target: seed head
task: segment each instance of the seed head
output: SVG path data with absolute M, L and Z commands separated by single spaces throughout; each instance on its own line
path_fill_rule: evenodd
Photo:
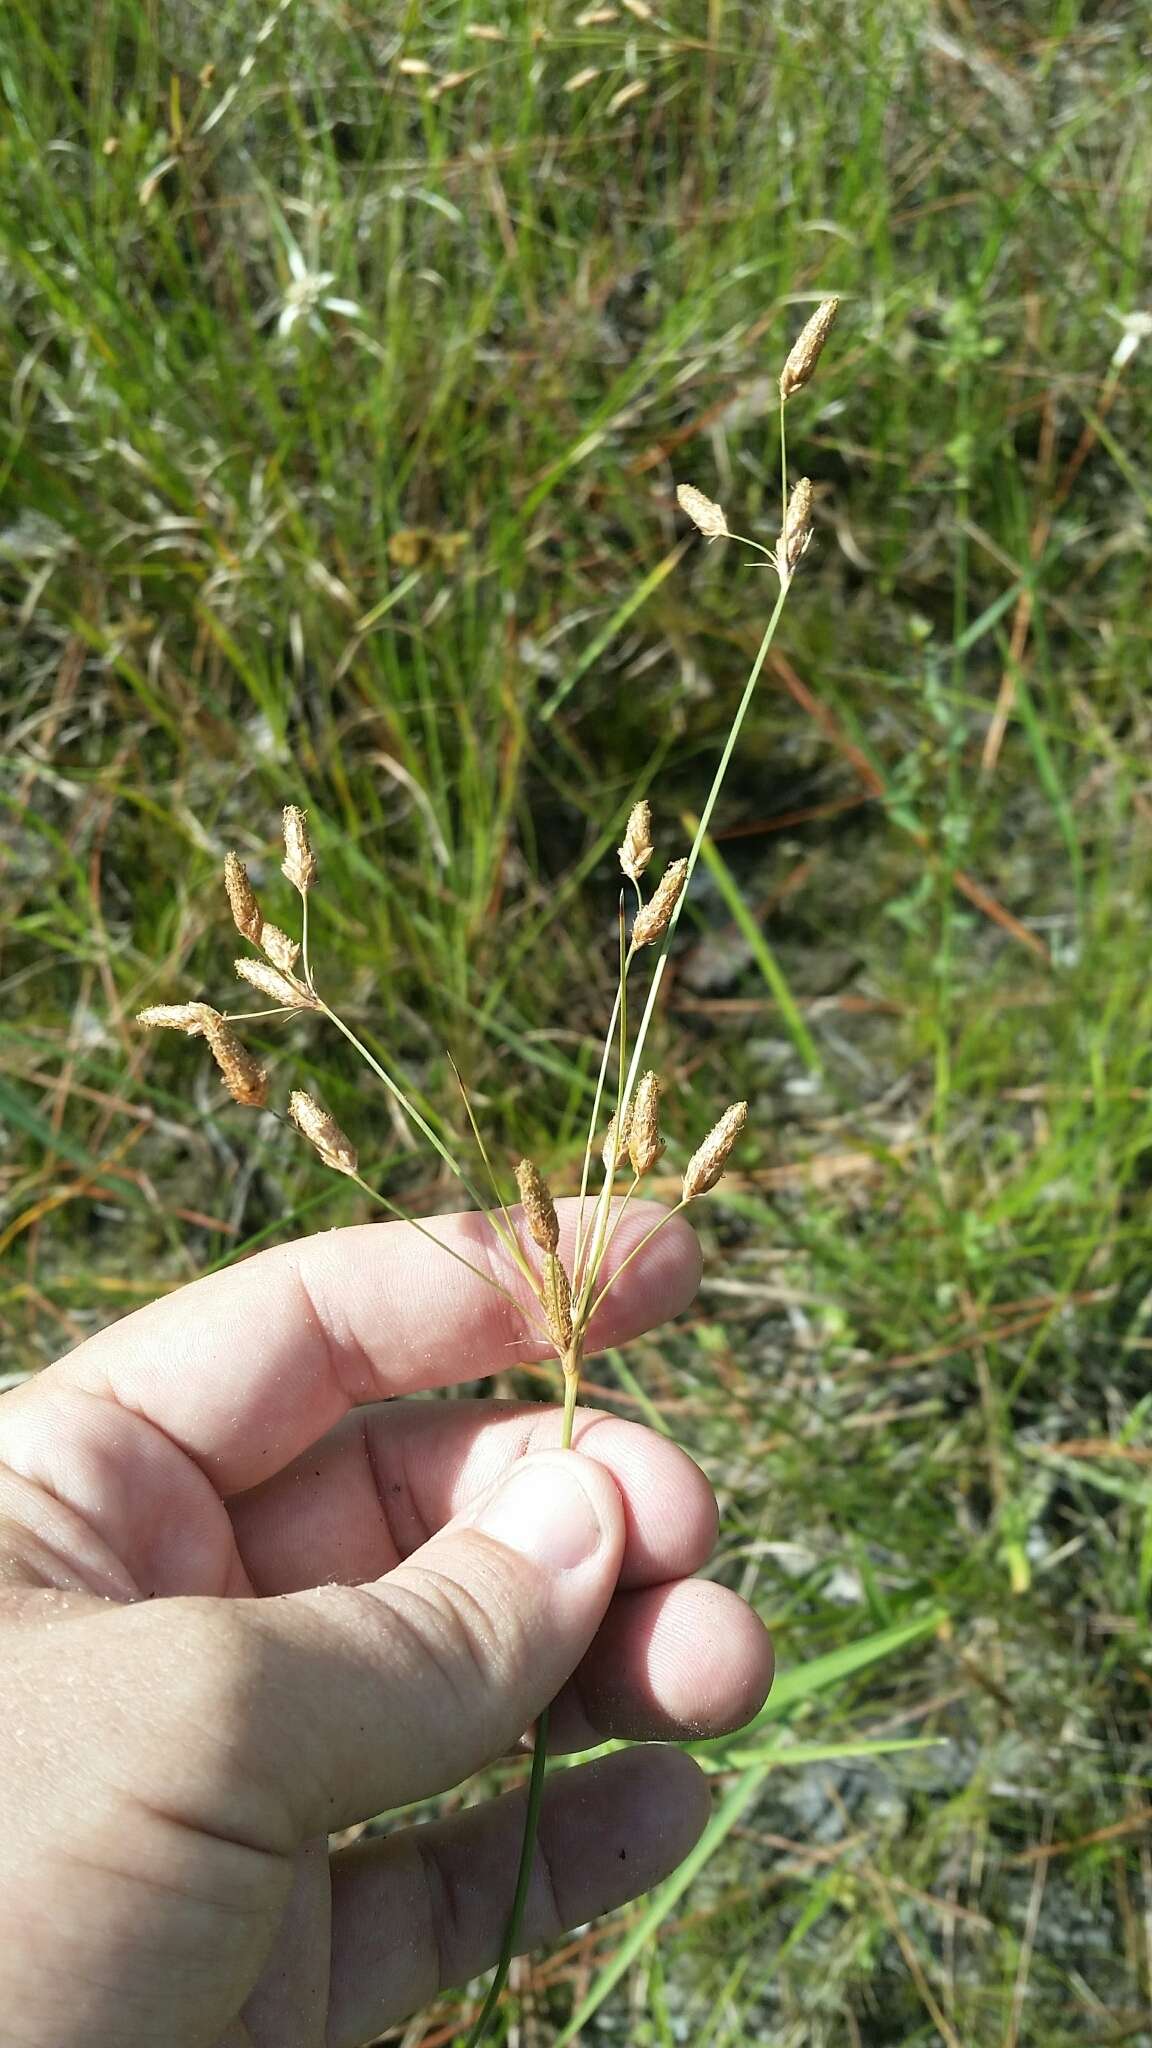
M 813 489 L 809 479 L 801 478 L 793 488 L 789 499 L 783 528 L 778 538 L 774 556 L 775 564 L 782 583 L 787 584 L 810 543 L 812 534 Z
M 656 1072 L 647 1072 L 642 1077 L 637 1088 L 629 1145 L 629 1156 L 634 1175 L 639 1178 L 652 1171 L 666 1148 L 659 1130 L 659 1103 L 661 1084 Z
M 264 923 L 259 942 L 272 965 L 290 976 L 300 952 L 299 945 L 271 923 Z
M 677 485 L 676 496 L 680 507 L 709 542 L 729 535 L 725 514 L 719 504 L 709 499 L 693 485 Z
M 282 871 L 290 883 L 304 896 L 315 880 L 316 864 L 307 829 L 306 814 L 296 806 L 288 805 L 283 811 L 283 830 L 285 853 Z
M 213 1012 L 204 1027 L 204 1032 L 229 1095 L 238 1103 L 248 1106 L 263 1106 L 267 1098 L 267 1076 L 265 1071 L 243 1045 L 226 1020 Z
M 549 1334 L 558 1351 L 566 1351 L 571 1343 L 573 1332 L 571 1309 L 571 1288 L 569 1278 L 558 1256 L 552 1254 L 546 1261 L 543 1279 L 543 1306 Z
M 234 850 L 226 853 L 224 874 L 226 890 L 234 924 L 241 935 L 255 945 L 260 945 L 264 922 L 261 911 L 244 864 Z
M 318 999 L 291 973 L 283 972 L 261 961 L 243 958 L 235 961 L 235 971 L 239 977 L 268 997 L 279 1006 L 294 1009 L 318 1009 Z
M 289 1101 L 289 1114 L 295 1125 L 314 1147 L 325 1164 L 337 1171 L 353 1176 L 357 1175 L 358 1159 L 356 1150 L 334 1119 L 316 1100 L 303 1091 L 293 1091 Z
M 779 379 L 780 396 L 785 400 L 804 387 L 811 379 L 838 313 L 840 302 L 839 297 L 830 297 L 821 303 L 805 325 L 789 353 Z
M 728 1108 L 690 1160 L 683 1180 L 683 1198 L 685 1202 L 712 1189 L 722 1176 L 729 1156 L 747 1121 L 748 1107 L 747 1102 L 738 1102 Z
M 681 859 L 670 864 L 666 869 L 651 899 L 637 914 L 632 931 L 632 946 L 637 947 L 648 945 L 661 937 L 667 931 L 685 885 L 688 865 L 687 859 Z
M 623 842 L 618 850 L 621 868 L 626 877 L 637 883 L 649 865 L 653 851 L 651 832 L 652 817 L 650 804 L 644 799 L 633 807 L 629 817 Z
M 606 1130 L 602 1146 L 602 1159 L 609 1177 L 614 1176 L 621 1159 L 627 1151 L 631 1132 L 635 1102 L 635 1097 L 626 1106 L 621 1134 L 617 1139 L 617 1117 L 613 1115 Z
M 537 1245 L 549 1253 L 555 1253 L 559 1240 L 559 1225 L 553 1198 L 546 1182 L 533 1162 L 522 1158 L 516 1169 L 516 1179 L 530 1234 Z
M 211 1007 L 200 1002 L 175 1005 L 160 1005 L 147 1008 L 137 1014 L 137 1023 L 146 1029 L 159 1028 L 173 1029 L 190 1036 L 204 1035 L 208 1021 L 218 1015 Z

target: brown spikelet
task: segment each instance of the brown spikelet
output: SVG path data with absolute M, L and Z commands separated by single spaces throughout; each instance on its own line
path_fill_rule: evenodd
M 137 1014 L 136 1022 L 146 1029 L 163 1028 L 176 1030 L 190 1036 L 204 1035 L 209 1019 L 215 1018 L 218 1014 L 208 1005 L 201 1003 L 187 1003 L 175 1005 L 159 1005 L 146 1008 Z
M 292 974 L 283 972 L 264 962 L 244 958 L 235 960 L 235 971 L 238 976 L 280 1006 L 295 1009 L 316 1009 L 320 1007 L 317 998 Z
M 812 534 L 813 489 L 809 479 L 801 478 L 792 489 L 789 499 L 783 528 L 778 538 L 774 556 L 775 565 L 782 582 L 787 584 L 810 542 Z
M 234 924 L 237 930 L 254 945 L 260 945 L 263 926 L 263 917 L 244 863 L 234 851 L 226 853 L 224 874 L 226 890 Z
M 688 869 L 688 859 L 681 859 L 670 864 L 666 869 L 650 901 L 638 912 L 632 928 L 632 943 L 634 947 L 645 946 L 660 938 L 667 930 L 684 888 Z
M 810 381 L 838 313 L 840 302 L 839 297 L 830 297 L 821 303 L 805 325 L 789 353 L 779 379 L 779 386 L 782 399 L 786 400 Z
M 554 1201 L 546 1181 L 532 1161 L 522 1158 L 516 1169 L 516 1179 L 529 1231 L 535 1243 L 549 1253 L 555 1253 L 559 1240 L 559 1226 Z
M 634 1174 L 639 1178 L 652 1170 L 666 1148 L 659 1129 L 659 1103 L 661 1084 L 657 1073 L 649 1071 L 643 1075 L 637 1087 L 629 1144 L 629 1156 Z
M 234 1101 L 247 1106 L 263 1106 L 267 1098 L 267 1075 L 256 1059 L 248 1052 L 225 1019 L 212 1012 L 210 1021 L 205 1024 L 204 1032 L 227 1090 Z
M 292 1091 L 289 1102 L 289 1114 L 294 1124 L 314 1147 L 325 1164 L 337 1171 L 355 1177 L 358 1169 L 358 1155 L 351 1142 L 330 1114 L 313 1098 L 303 1091 Z
M 282 864 L 282 871 L 287 879 L 302 895 L 306 894 L 315 879 L 316 864 L 309 837 L 305 812 L 296 806 L 290 805 L 285 807 L 283 814 L 283 832 L 285 848 L 285 858 Z
M 566 1351 L 571 1344 L 573 1332 L 571 1309 L 571 1288 L 569 1278 L 560 1259 L 553 1253 L 546 1261 L 543 1277 L 543 1307 L 550 1337 L 558 1350 Z
M 621 1134 L 617 1139 L 617 1118 L 614 1113 L 607 1127 L 602 1144 L 602 1159 L 609 1177 L 613 1176 L 621 1160 L 627 1153 L 631 1132 L 635 1102 L 635 1098 L 626 1106 Z
M 637 883 L 649 865 L 653 850 L 651 831 L 652 814 L 650 804 L 644 799 L 633 807 L 629 817 L 623 842 L 618 850 L 621 868 L 626 877 Z
M 683 1200 L 687 1201 L 713 1188 L 722 1176 L 729 1156 L 747 1121 L 748 1102 L 738 1102 L 729 1107 L 692 1157 L 685 1172 L 683 1184 Z
M 300 952 L 300 946 L 277 927 L 269 923 L 264 923 L 259 943 L 273 966 L 287 974 L 291 974 Z
M 722 507 L 692 485 L 677 485 L 676 495 L 679 506 L 709 542 L 730 534 Z

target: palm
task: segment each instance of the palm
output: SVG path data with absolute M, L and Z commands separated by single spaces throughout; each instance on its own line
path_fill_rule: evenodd
M 761 1629 L 732 1594 L 686 1578 L 709 1553 L 715 1510 L 703 1476 L 668 1442 L 585 1410 L 576 1442 L 593 1456 L 547 1460 L 547 1490 L 596 1500 L 601 1531 L 586 1567 L 549 1574 L 521 1559 L 519 1525 L 497 1519 L 512 1490 L 534 1479 L 524 1455 L 559 1442 L 556 1411 L 486 1402 L 387 1399 L 479 1375 L 525 1348 L 513 1310 L 399 1226 L 339 1232 L 268 1254 L 161 1302 L 91 1341 L 0 1407 L 1 1631 L 11 1723 L 33 1731 L 6 1785 L 12 1823 L 0 1840 L 25 1838 L 0 1895 L 14 1938 L 0 1966 L 0 2001 L 25 2015 L 28 2048 L 166 2041 L 173 2048 L 350 2048 L 495 1957 L 523 1825 L 515 1798 L 472 1809 L 451 1821 L 347 1846 L 328 1838 L 388 1808 L 431 1797 L 508 1748 L 549 1698 L 559 1745 L 735 1726 L 762 1698 L 770 1669 Z M 698 1775 L 685 1758 L 650 1750 L 563 1774 L 546 1797 L 528 1936 L 540 1940 L 648 1885 L 684 1853 L 703 1818 Z M 671 1226 L 635 1264 L 605 1314 L 604 1339 L 617 1342 L 689 1297 L 697 1267 L 690 1233 Z M 652 1222 L 641 1204 L 616 1246 L 621 1260 Z M 40 1926 L 53 1927 L 51 1971 L 36 1953 Z

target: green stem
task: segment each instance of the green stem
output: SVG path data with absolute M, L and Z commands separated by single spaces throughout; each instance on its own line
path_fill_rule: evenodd
M 417 1232 L 509 1302 L 527 1322 L 539 1305 L 533 1302 L 532 1311 L 489 1273 L 465 1257 L 426 1228 L 422 1223 L 370 1185 L 357 1173 L 348 1175 L 362 1191 L 394 1218 Z
M 537 1720 L 524 1826 L 515 1890 L 496 1971 L 479 2014 L 467 2038 L 466 2048 L 477 2048 L 486 2037 L 489 2023 L 500 2001 L 510 1968 L 530 1886 L 546 1770 L 549 1711 L 546 1707 Z
M 617 1062 L 618 1072 L 613 1127 L 615 1132 L 611 1165 L 606 1165 L 604 1189 L 594 1211 L 592 1241 L 587 1247 L 587 1258 L 583 1263 L 573 1262 L 573 1283 L 577 1304 L 586 1301 L 604 1253 L 604 1235 L 609 1215 L 624 1114 L 624 1082 L 626 1067 L 627 1032 L 627 976 L 632 954 L 627 944 L 623 891 L 619 903 L 619 943 L 618 998 L 615 1013 L 619 1019 Z M 580 1321 L 577 1307 L 577 1328 L 584 1328 Z
M 633 1093 L 640 1070 L 647 1038 L 674 935 L 688 895 L 688 890 L 728 768 L 781 617 L 787 597 L 788 585 L 782 584 L 733 719 L 688 855 L 684 886 L 672 914 L 653 973 L 620 1100 L 625 1111 Z M 606 1211 L 611 1199 L 611 1184 L 607 1183 L 597 1204 Z
M 301 896 L 302 910 L 301 937 L 302 952 L 303 978 L 308 989 L 315 993 L 310 962 L 309 941 L 309 928 L 308 895 L 305 891 Z
M 312 993 L 321 1013 L 336 1027 L 385 1086 L 406 1115 L 418 1128 L 467 1193 L 477 1210 L 482 1214 L 506 1252 L 515 1263 L 522 1263 L 522 1255 L 512 1232 L 506 1230 L 487 1206 L 483 1196 L 455 1158 L 399 1085 L 340 1016 L 313 989 Z
M 592 1304 L 587 1313 L 587 1322 L 591 1321 L 625 1270 L 645 1249 L 659 1231 L 689 1205 L 683 1196 L 673 1209 L 667 1211 L 626 1256 Z
M 467 2037 L 466 2048 L 480 2048 L 501 1998 L 517 1944 L 531 1881 L 546 1771 L 549 1713 L 547 1706 L 537 1719 L 516 1885 L 494 1976 L 480 2012 Z M 576 1343 L 563 1360 L 565 1395 L 561 1448 L 571 1449 L 574 1417 L 583 1354 Z

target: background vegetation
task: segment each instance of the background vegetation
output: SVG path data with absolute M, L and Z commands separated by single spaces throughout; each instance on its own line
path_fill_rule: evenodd
M 775 370 L 817 296 L 844 295 L 836 342 L 792 418 L 793 455 L 817 482 L 817 525 L 696 889 L 658 1037 L 678 1165 L 721 1103 L 748 1094 L 755 1130 L 705 1226 L 713 1235 L 702 1301 L 678 1328 L 594 1368 L 602 1398 L 676 1432 L 719 1484 L 723 1572 L 772 1620 L 784 1677 L 761 1727 L 713 1752 L 719 1817 L 687 1883 L 520 1969 L 508 2041 L 826 2044 L 1151 2042 L 1152 1415 L 1146 1208 L 1152 1161 L 1149 956 L 1149 127 L 1147 17 L 1138 5 L 938 0 L 627 0 L 585 12 L 556 0 L 358 6 L 347 0 L 10 0 L 0 30 L 0 260 L 3 861 L 0 1286 L 7 1370 L 21 1374 L 146 1297 L 268 1240 L 359 1215 L 358 1200 L 277 1122 L 224 1104 L 208 1062 L 132 1030 L 141 1003 L 226 993 L 231 952 L 217 875 L 232 843 L 275 899 L 278 805 L 309 804 L 323 865 L 316 942 L 432 1113 L 452 1114 L 451 1045 L 503 1160 L 527 1146 L 558 1175 L 574 1155 L 612 970 L 615 841 L 631 798 L 652 794 L 664 856 L 680 851 L 770 604 L 771 581 L 736 550 L 686 533 L 672 487 L 693 480 L 766 541 L 776 534 Z M 283 1089 L 312 1080 L 411 1206 L 449 1199 L 336 1046 L 306 1026 L 267 1041 Z M 414 2025 L 409 2048 L 458 2039 L 467 1997 Z

